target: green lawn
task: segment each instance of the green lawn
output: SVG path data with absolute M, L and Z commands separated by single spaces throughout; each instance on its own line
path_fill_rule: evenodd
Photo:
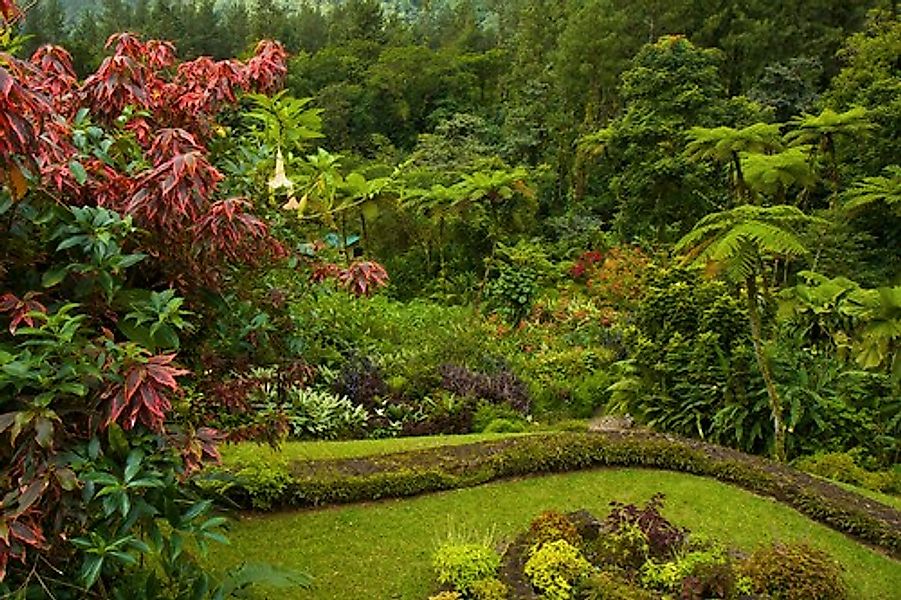
M 746 549 L 770 540 L 807 541 L 829 552 L 847 568 L 847 579 L 857 599 L 901 599 L 901 564 L 890 559 L 800 515 L 788 507 L 716 481 L 673 472 L 636 469 L 611 469 L 529 478 L 399 500 L 254 516 L 243 516 L 233 525 L 231 546 L 217 548 L 211 562 L 222 569 L 245 561 L 263 561 L 310 572 L 317 581 L 311 592 L 270 592 L 268 598 L 355 599 L 426 599 L 431 585 L 430 555 L 438 543 L 451 532 L 467 531 L 508 535 L 525 526 L 540 511 L 551 508 L 562 510 L 587 508 L 602 517 L 610 500 L 643 502 L 658 490 L 667 493 L 666 513 L 674 522 Z M 330 446 L 322 452 L 336 451 Z
M 840 487 L 878 501 L 901 511 L 901 497 L 875 491 L 838 481 L 829 479 L 826 480 Z
M 525 434 L 482 433 L 477 434 L 412 437 L 343 441 L 289 441 L 281 445 L 280 450 L 273 450 L 270 446 L 247 442 L 222 446 L 223 465 L 228 466 L 245 464 L 253 459 L 259 460 L 263 458 L 276 462 L 304 460 L 355 458 L 445 446 L 460 445 L 485 441 L 492 441 Z

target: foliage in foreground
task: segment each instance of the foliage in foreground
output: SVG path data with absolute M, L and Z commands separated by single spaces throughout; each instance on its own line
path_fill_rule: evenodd
M 458 546 L 451 542 L 439 546 L 434 563 L 439 583 L 446 589 L 431 599 L 450 597 L 479 600 L 485 597 L 472 581 L 448 576 L 446 555 L 455 555 L 454 573 L 469 573 L 477 580 L 498 580 L 498 598 L 516 597 L 554 600 L 639 599 L 677 596 L 688 600 L 714 598 L 767 598 L 841 600 L 849 597 L 840 566 L 826 554 L 805 544 L 787 545 L 776 542 L 745 555 L 674 525 L 661 514 L 663 496 L 657 493 L 644 507 L 613 502 L 611 512 L 601 521 L 585 510 L 553 517 L 557 527 L 549 529 L 546 524 L 551 513 L 543 514 L 530 526 L 530 530 L 517 536 L 498 552 L 483 544 L 472 544 L 470 553 L 460 553 Z M 535 538 L 535 530 L 558 533 Z M 494 555 L 494 564 L 484 558 L 486 554 Z
M 285 76 L 285 53 L 277 42 L 262 42 L 247 62 L 200 60 L 178 64 L 172 44 L 119 33 L 108 40 L 110 55 L 84 82 L 77 81 L 69 54 L 59 47 L 42 47 L 27 61 L 0 54 L 0 213 L 3 221 L 0 245 L 0 309 L 8 326 L 0 338 L 0 463 L 0 488 L 0 595 L 117 598 L 225 598 L 261 579 L 283 584 L 306 585 L 309 578 L 248 565 L 224 577 L 214 577 L 196 559 L 213 543 L 224 543 L 224 518 L 211 514 L 212 502 L 198 496 L 184 482 L 206 461 L 218 459 L 219 433 L 198 420 L 183 386 L 189 371 L 177 363 L 177 354 L 194 325 L 184 298 L 223 284 L 237 267 L 282 253 L 265 223 L 251 214 L 246 199 L 222 197 L 220 172 L 210 163 L 208 149 L 217 114 L 245 91 L 272 92 Z M 0 8 L 0 43 L 6 44 L 16 10 L 5 1 Z

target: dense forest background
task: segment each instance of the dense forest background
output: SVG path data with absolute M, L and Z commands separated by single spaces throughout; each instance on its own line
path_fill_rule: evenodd
M 159 563 L 175 589 L 208 589 L 209 574 L 182 558 L 182 531 L 220 542 L 222 518 L 210 517 L 201 462 L 218 458 L 218 442 L 356 438 L 588 428 L 608 418 L 772 456 L 818 474 L 893 493 L 901 488 L 901 29 L 894 0 L 501 0 L 429 2 L 126 1 L 0 0 L 0 427 L 5 519 L 13 541 L 0 538 L 0 594 L 30 587 L 38 570 L 52 581 L 79 568 L 82 588 L 152 589 Z M 280 494 L 285 480 L 265 463 L 247 484 L 255 507 Z M 162 559 L 144 563 L 145 538 Z
M 540 168 L 538 203 L 544 232 L 556 222 L 543 219 L 568 215 L 584 225 L 592 220 L 629 238 L 673 242 L 716 204 L 710 179 L 697 170 L 643 155 L 640 169 L 632 158 L 648 141 L 639 121 L 654 115 L 659 143 L 674 142 L 692 126 L 741 125 L 757 121 L 784 122 L 807 111 L 863 105 L 886 114 L 885 101 L 896 102 L 882 80 L 861 82 L 855 71 L 874 40 L 895 10 L 894 1 L 807 1 L 677 2 L 600 0 L 576 2 L 380 2 L 373 0 L 305 3 L 142 0 L 83 2 L 40 0 L 29 8 L 23 31 L 30 35 L 25 53 L 45 43 L 60 43 L 71 51 L 80 74 L 94 70 L 104 56 L 103 43 L 112 32 L 124 30 L 174 41 L 183 58 L 241 56 L 260 38 L 280 39 L 292 55 L 288 88 L 292 96 L 313 98 L 313 106 L 321 107 L 327 148 L 358 160 L 393 164 L 412 156 L 458 163 L 499 157 L 509 164 Z M 668 35 L 682 35 L 696 47 L 710 49 L 670 81 L 650 82 L 657 88 L 635 89 L 621 78 L 642 46 Z M 853 156 L 853 175 L 875 174 L 892 161 L 898 125 L 894 124 L 860 156 L 853 146 L 838 149 Z M 624 127 L 621 147 L 611 163 L 578 151 L 577 140 L 618 120 Z M 649 187 L 668 186 L 693 199 L 689 211 L 674 198 L 647 207 Z M 871 274 L 864 268 L 863 281 L 884 280 L 897 272 L 897 254 Z M 878 249 L 899 247 L 884 226 L 870 242 Z M 650 170 L 679 169 L 666 183 L 647 181 Z M 452 157 L 437 157 L 445 143 L 466 145 Z M 883 76 L 894 82 L 896 64 L 885 64 Z M 697 94 L 696 100 L 679 105 L 687 92 Z M 624 160 L 637 168 L 615 173 Z M 883 9 L 882 17 L 866 16 L 873 9 Z M 406 297 L 417 290 L 395 290 Z M 809 206 L 825 195 L 814 193 Z
M 73 55 L 74 68 L 82 78 L 95 71 L 109 52 L 104 40 L 115 31 L 174 41 L 181 59 L 246 57 L 259 39 L 279 39 L 290 53 L 284 93 L 269 101 L 247 96 L 220 116 L 210 145 L 229 183 L 227 191 L 248 196 L 294 253 L 290 268 L 275 266 L 240 280 L 239 297 L 251 323 L 291 323 L 251 344 L 253 363 L 298 356 L 321 367 L 396 372 L 391 353 L 366 347 L 367 329 L 346 331 L 342 341 L 314 327 L 328 302 L 344 306 L 343 300 L 313 299 L 293 269 L 299 256 L 316 261 L 327 255 L 346 266 L 367 259 L 386 271 L 361 272 L 394 304 L 333 316 L 342 323 L 412 317 L 420 308 L 403 307 L 413 300 L 470 308 L 489 322 L 498 319 L 523 331 L 508 350 L 475 349 L 460 361 L 484 373 L 509 368 L 526 380 L 539 413 L 586 416 L 596 410 L 630 410 L 655 426 L 703 437 L 710 434 L 755 452 L 780 442 L 764 423 L 774 417 L 777 438 L 806 420 L 830 440 L 854 429 L 901 427 L 894 400 L 901 370 L 898 284 L 901 281 L 901 217 L 898 212 L 898 133 L 901 132 L 901 29 L 895 3 L 875 0 L 379 2 L 375 0 L 282 4 L 274 1 L 105 0 L 95 3 L 40 0 L 26 7 L 23 55 L 47 43 L 63 44 Z M 408 372 L 369 394 L 415 404 L 437 386 L 441 364 L 420 364 L 427 376 Z M 530 363 L 521 350 L 533 348 L 530 330 L 547 353 L 577 348 L 579 365 Z M 288 294 L 290 317 L 259 306 L 266 293 Z M 875 406 L 866 418 L 830 408 L 827 396 L 843 407 L 865 398 Z M 898 453 L 893 433 L 877 453 L 884 465 Z M 854 425 L 821 422 L 813 403 L 831 418 L 864 420 Z M 245 342 L 267 326 L 254 326 L 239 335 Z M 695 348 L 712 344 L 717 355 L 695 355 Z M 836 448 L 849 449 L 861 442 L 845 438 Z M 299 220 L 288 219 L 283 208 L 298 209 Z M 313 282 L 333 272 L 313 268 Z

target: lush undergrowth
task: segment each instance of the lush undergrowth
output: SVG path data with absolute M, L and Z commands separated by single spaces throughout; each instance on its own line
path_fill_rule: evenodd
M 475 487 L 496 480 L 607 467 L 660 469 L 703 476 L 778 500 L 810 518 L 901 558 L 901 512 L 791 468 L 882 492 L 901 493 L 901 170 L 896 147 L 901 125 L 901 22 L 883 0 L 756 0 L 743 17 L 688 0 L 634 0 L 425 2 L 330 0 L 317 9 L 285 2 L 193 0 L 168 13 L 169 2 L 106 0 L 68 29 L 62 5 L 77 10 L 86 0 L 0 0 L 0 597 L 119 600 L 231 598 L 261 577 L 302 585 L 303 577 L 261 567 L 213 578 L 196 555 L 227 541 L 214 502 L 263 509 L 348 503 Z M 361 439 L 537 431 L 550 422 L 591 419 L 620 420 L 606 435 L 551 434 L 392 443 L 238 448 L 212 470 L 222 442 Z M 428 516 L 391 526 L 411 540 L 432 531 Z M 329 572 L 344 572 L 343 558 L 331 551 Z M 400 3 L 425 7 L 392 14 Z M 39 44 L 65 38 L 72 48 Z M 223 44 L 200 44 L 196 32 Z
M 898 563 L 798 514 L 786 506 L 715 481 L 677 473 L 637 469 L 617 469 L 558 475 L 492 484 L 409 499 L 261 515 L 242 515 L 231 530 L 231 545 L 216 553 L 215 568 L 225 569 L 250 557 L 313 573 L 316 585 L 307 597 L 314 599 L 361 598 L 425 598 L 432 589 L 431 554 L 451 533 L 494 531 L 500 538 L 524 527 L 538 512 L 550 508 L 566 511 L 582 508 L 605 513 L 609 501 L 644 502 L 657 490 L 666 493 L 665 515 L 695 531 L 729 541 L 746 551 L 771 540 L 804 541 L 824 550 L 845 566 L 847 581 L 856 599 L 892 598 L 901 585 L 901 570 Z M 294 597 L 271 592 L 270 598 Z

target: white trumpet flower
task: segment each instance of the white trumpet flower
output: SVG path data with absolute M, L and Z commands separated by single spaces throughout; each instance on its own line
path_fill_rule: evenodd
M 273 175 L 268 182 L 268 186 L 273 194 L 280 191 L 284 191 L 288 198 L 288 202 L 281 207 L 286 210 L 297 210 L 302 209 L 303 201 L 298 202 L 294 195 L 294 184 L 286 175 L 283 155 L 280 148 L 277 151 L 275 170 Z
M 277 152 L 275 170 L 273 177 L 269 179 L 268 186 L 273 192 L 282 189 L 286 189 L 289 193 L 293 191 L 294 185 L 292 181 L 286 176 L 284 161 L 280 148 Z

